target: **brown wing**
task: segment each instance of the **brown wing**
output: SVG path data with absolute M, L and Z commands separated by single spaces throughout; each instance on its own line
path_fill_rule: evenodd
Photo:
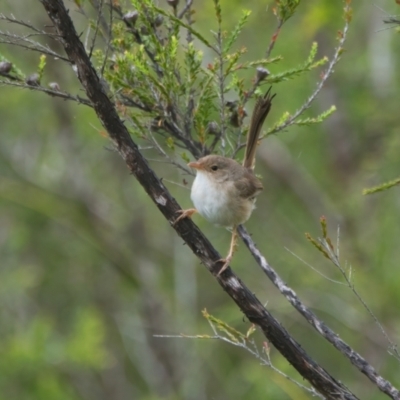
M 253 169 L 255 162 L 254 163 L 256 149 L 259 136 L 262 126 L 271 108 L 272 100 L 275 96 L 275 94 L 271 95 L 271 89 L 270 87 L 266 94 L 258 99 L 255 105 L 252 116 L 249 130 L 247 140 L 245 155 L 243 165 L 245 168 L 249 168 Z
M 263 190 L 263 186 L 260 180 L 254 175 L 252 171 L 245 170 L 241 178 L 234 181 L 234 184 L 239 193 L 242 198 L 250 199 L 256 196 Z

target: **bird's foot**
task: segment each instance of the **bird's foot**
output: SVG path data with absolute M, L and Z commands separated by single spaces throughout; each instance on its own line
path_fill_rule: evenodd
M 189 218 L 198 211 L 194 208 L 192 208 L 190 209 L 182 210 L 178 210 L 177 213 L 181 215 L 173 222 L 173 226 L 181 220 L 185 218 Z
M 231 242 L 228 254 L 226 257 L 217 261 L 223 263 L 223 264 L 217 275 L 218 276 L 227 269 L 229 265 L 232 260 L 237 247 L 237 229 L 235 225 L 232 230 L 232 235 Z
M 232 261 L 233 255 L 234 254 L 227 254 L 229 255 L 225 258 L 224 258 L 217 260 L 217 263 L 223 263 L 223 264 L 217 275 L 218 276 L 220 276 L 222 272 L 223 272 L 228 268 L 231 261 Z

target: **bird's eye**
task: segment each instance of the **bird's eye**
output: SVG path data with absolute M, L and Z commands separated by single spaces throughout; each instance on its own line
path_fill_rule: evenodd
M 213 165 L 212 167 L 211 165 L 211 170 L 213 171 L 217 171 L 218 170 L 218 166 L 217 165 Z

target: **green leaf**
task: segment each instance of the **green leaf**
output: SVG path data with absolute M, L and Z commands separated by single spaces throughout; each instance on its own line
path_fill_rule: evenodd
M 335 106 L 331 106 L 330 108 L 316 117 L 314 117 L 303 119 L 297 120 L 293 123 L 301 126 L 305 126 L 320 123 L 323 121 L 336 111 L 336 107 Z
M 215 14 L 219 25 L 221 25 L 222 21 L 222 12 L 220 2 L 219 0 L 213 0 L 214 4 Z
M 398 178 L 393 180 L 392 180 L 374 187 L 366 189 L 363 190 L 363 195 L 367 195 L 372 194 L 383 191 L 387 190 L 395 186 L 400 184 L 400 178 Z
M 264 82 L 269 84 L 276 83 L 288 80 L 296 76 L 298 76 L 306 72 L 316 68 L 327 63 L 329 58 L 325 57 L 315 62 L 314 61 L 318 49 L 318 45 L 315 41 L 312 45 L 309 55 L 305 63 L 296 68 L 290 69 L 286 71 L 282 72 L 278 74 L 273 74 L 269 76 Z
M 169 19 L 177 24 L 182 27 L 186 29 L 194 36 L 198 39 L 207 47 L 211 49 L 215 49 L 214 48 L 208 40 L 192 27 L 176 17 L 162 9 L 157 7 L 154 7 L 159 13 L 169 18 Z
M 225 54 L 229 51 L 231 47 L 236 41 L 244 26 L 248 19 L 251 14 L 251 11 L 247 10 L 242 10 L 242 15 L 239 21 L 231 33 L 226 40 L 226 42 L 223 50 L 223 54 Z
M 39 61 L 38 70 L 39 77 L 39 81 L 41 81 L 42 77 L 43 77 L 44 69 L 46 65 L 46 55 L 42 54 L 40 57 Z
M 275 16 L 276 15 L 283 22 L 285 22 L 294 15 L 296 9 L 299 5 L 300 4 L 300 0 L 276 0 Z

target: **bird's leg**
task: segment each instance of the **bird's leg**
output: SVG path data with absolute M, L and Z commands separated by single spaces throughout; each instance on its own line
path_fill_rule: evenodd
M 223 265 L 217 275 L 219 276 L 221 273 L 227 269 L 233 257 L 234 252 L 236 251 L 237 245 L 237 228 L 235 225 L 232 230 L 232 234 L 230 246 L 228 254 L 226 258 L 218 260 L 218 262 L 223 262 Z
M 183 210 L 178 210 L 177 213 L 181 215 L 175 220 L 173 224 L 175 225 L 177 223 L 181 220 L 185 218 L 189 218 L 194 214 L 198 212 L 197 209 L 193 208 L 189 209 Z

